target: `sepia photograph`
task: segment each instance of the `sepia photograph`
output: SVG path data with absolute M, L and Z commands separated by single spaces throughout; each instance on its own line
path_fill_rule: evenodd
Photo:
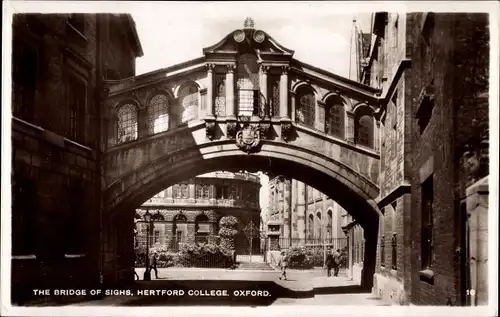
M 3 13 L 2 88 L 2 208 L 1 315 L 169 315 L 309 315 L 417 315 L 427 308 L 426 315 L 456 315 L 493 316 L 497 314 L 498 169 L 499 5 L 495 2 L 432 3 L 311 1 L 307 2 L 161 2 L 5 1 Z

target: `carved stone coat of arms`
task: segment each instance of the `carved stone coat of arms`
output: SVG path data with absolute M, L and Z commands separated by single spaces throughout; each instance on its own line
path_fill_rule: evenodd
M 242 150 L 249 153 L 257 149 L 260 143 L 260 130 L 258 126 L 248 125 L 237 132 L 236 137 L 236 145 Z

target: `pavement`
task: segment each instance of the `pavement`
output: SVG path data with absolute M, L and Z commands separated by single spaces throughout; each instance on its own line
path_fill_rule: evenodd
M 279 280 L 280 271 L 258 270 L 203 269 L 197 268 L 160 268 L 159 273 L 159 279 L 152 271 L 152 281 L 135 281 L 132 295 L 114 296 L 107 296 L 100 300 L 88 301 L 69 306 L 117 306 L 208 305 L 267 306 L 296 304 L 301 305 L 374 305 L 381 306 L 386 304 L 347 278 L 345 272 L 340 272 L 338 277 L 327 277 L 324 269 L 300 270 L 287 270 L 287 280 Z M 223 297 L 213 296 L 151 296 L 143 295 L 145 290 L 184 290 L 187 295 L 188 290 L 208 291 L 213 289 L 226 290 L 231 296 Z M 267 296 L 233 296 L 239 290 L 269 291 Z M 140 268 L 135 270 L 142 279 L 145 270 Z

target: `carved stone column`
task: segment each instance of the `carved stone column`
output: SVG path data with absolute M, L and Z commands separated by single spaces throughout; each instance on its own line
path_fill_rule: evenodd
M 316 105 L 316 116 L 315 120 L 316 120 L 315 124 L 315 128 L 321 132 L 325 132 L 325 106 L 326 106 L 325 102 L 321 101 L 322 100 L 317 100 Z
M 213 98 L 213 71 L 216 65 L 212 64 L 208 64 L 206 65 L 207 69 L 207 117 L 214 117 L 215 113 Z
M 261 77 L 260 88 L 261 98 L 264 103 L 265 114 L 265 118 L 270 116 L 268 96 L 267 85 L 267 74 L 269 70 L 269 66 L 265 65 L 261 65 Z
M 236 67 L 234 64 L 229 64 L 231 65 L 227 65 L 226 80 L 226 114 L 229 120 L 235 118 L 236 108 L 235 110 L 234 85 L 234 71 Z
M 282 71 L 280 79 L 280 117 L 289 119 L 291 117 L 290 116 L 288 112 L 288 72 L 290 67 L 288 66 L 282 66 Z
M 348 142 L 354 143 L 355 137 L 355 115 L 353 112 L 347 111 L 346 112 L 346 120 L 347 118 L 346 125 L 346 133 L 345 135 Z
M 289 239 L 291 238 L 291 228 L 290 223 L 291 217 L 290 213 L 291 191 L 291 180 L 289 179 L 285 179 L 284 182 L 284 191 L 283 212 L 284 215 L 283 220 L 283 228 L 284 238 Z
M 305 197 L 305 184 L 302 182 L 298 181 L 297 198 L 297 218 L 298 236 L 302 245 L 305 241 L 306 235 L 306 225 L 305 220 L 306 220 Z

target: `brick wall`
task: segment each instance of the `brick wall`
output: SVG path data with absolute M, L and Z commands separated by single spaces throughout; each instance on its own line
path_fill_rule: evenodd
M 412 184 L 412 213 L 411 230 L 413 257 L 411 298 L 414 304 L 433 305 L 460 304 L 460 298 L 458 285 L 459 277 L 459 265 L 455 251 L 459 244 L 460 231 L 455 230 L 460 227 L 460 219 L 456 217 L 458 196 L 458 182 L 457 147 L 471 130 L 471 117 L 485 118 L 484 109 L 474 110 L 474 103 L 467 100 L 474 100 L 476 94 L 485 91 L 484 70 L 485 56 L 483 56 L 482 71 L 474 71 L 481 64 L 476 54 L 484 51 L 484 38 L 476 35 L 483 34 L 487 24 L 485 16 L 470 14 L 435 14 L 434 19 L 434 27 L 429 36 L 429 44 L 425 43 L 420 33 L 421 28 L 413 27 L 411 35 L 413 40 L 411 54 L 412 62 L 411 91 L 413 96 L 418 96 L 425 87 L 432 84 L 434 89 L 434 107 L 428 124 L 422 134 L 416 123 L 412 136 L 413 167 Z M 434 274 L 434 284 L 420 280 L 421 217 L 420 190 L 421 179 L 420 172 L 430 158 L 433 162 L 434 202 L 433 236 L 434 240 L 434 257 L 431 269 Z M 415 25 L 423 26 L 425 14 L 412 14 Z M 470 77 L 478 72 L 480 73 L 474 80 Z M 420 104 L 415 103 L 413 113 Z

